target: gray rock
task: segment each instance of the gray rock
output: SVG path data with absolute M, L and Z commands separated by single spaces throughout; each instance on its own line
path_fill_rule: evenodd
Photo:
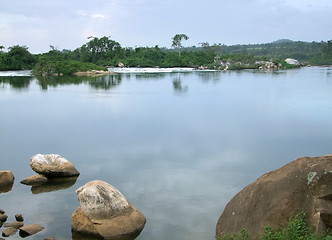
M 11 227 L 7 227 L 9 228 L 5 228 L 2 232 L 2 236 L 4 237 L 8 237 L 14 235 L 18 230 L 18 229 Z
M 146 222 L 145 216 L 133 207 L 117 189 L 107 183 L 97 180 L 88 183 L 76 190 L 80 203 L 80 205 L 72 215 L 72 230 L 79 233 L 90 234 L 104 238 L 112 238 L 127 237 L 133 235 L 138 236 L 143 229 Z
M 27 185 L 38 185 L 48 182 L 49 180 L 48 178 L 41 174 L 36 174 L 38 175 L 34 175 L 27 178 L 23 179 L 20 183 Z
M 16 221 L 19 222 L 23 222 L 24 220 L 23 216 L 21 215 L 23 214 L 16 214 L 15 217 Z
M 4 224 L 5 229 L 6 228 L 11 227 L 18 229 L 23 226 L 24 226 L 24 223 L 22 222 L 10 222 L 12 223 L 8 223 Z
M 21 237 L 24 237 L 32 235 L 37 233 L 44 229 L 44 227 L 40 225 L 36 224 L 28 224 L 30 225 L 26 225 L 20 228 L 19 227 L 20 232 L 21 233 L 19 233 Z
M 42 174 L 49 178 L 56 177 L 66 177 L 77 176 L 80 174 L 79 173 L 73 165 L 66 159 L 57 154 L 48 154 L 44 155 L 40 154 L 37 154 L 31 158 L 30 163 L 32 170 L 40 174 Z

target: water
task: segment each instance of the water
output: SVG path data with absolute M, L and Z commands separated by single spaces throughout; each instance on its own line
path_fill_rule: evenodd
M 105 181 L 116 187 L 147 219 L 147 224 L 137 240 L 172 240 L 214 239 L 216 223 L 228 201 L 239 191 L 264 173 L 275 169 L 300 156 L 318 156 L 332 153 L 332 68 L 303 68 L 294 70 L 271 72 L 252 71 L 230 72 L 127 73 L 95 78 L 82 78 L 74 77 L 39 79 L 29 76 L 0 76 L 0 154 L 1 170 L 11 170 L 15 176 L 15 183 L 11 191 L 0 194 L 0 206 L 9 216 L 9 221 L 14 221 L 15 213 L 22 213 L 26 224 L 35 223 L 43 225 L 46 229 L 28 239 L 41 239 L 51 235 L 58 239 L 71 239 L 70 216 L 79 205 L 75 190 L 89 181 L 97 179 Z M 58 153 L 72 162 L 82 175 L 70 184 L 33 189 L 18 182 L 34 173 L 29 166 L 29 158 L 38 153 Z M 7 239 L 21 239 L 16 235 Z

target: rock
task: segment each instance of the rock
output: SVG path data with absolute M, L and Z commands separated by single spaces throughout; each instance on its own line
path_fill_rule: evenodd
M 285 59 L 285 62 L 291 65 L 295 65 L 299 66 L 300 64 L 298 60 L 290 58 L 286 58 L 288 59 Z
M 36 224 L 28 224 L 30 225 L 26 225 L 20 228 L 19 227 L 20 233 L 18 234 L 22 237 L 25 237 L 35 234 L 44 229 L 44 227 L 40 225 Z
M 0 171 L 0 193 L 4 193 L 7 192 L 11 190 L 14 183 L 14 178 L 15 180 L 13 173 L 10 171 Z
M 121 68 L 125 67 L 124 63 L 120 62 L 119 64 L 118 62 L 118 67 L 122 67 Z
M 27 185 L 39 185 L 45 183 L 49 181 L 50 180 L 43 175 L 41 174 L 37 174 L 39 175 L 34 175 L 27 178 L 23 179 L 20 183 Z
M 56 177 L 68 177 L 77 176 L 80 174 L 79 173 L 76 169 L 69 161 L 57 154 L 46 154 L 48 155 L 37 154 L 31 158 L 30 163 L 32 170 L 49 178 Z
M 24 220 L 23 216 L 21 215 L 23 214 L 16 214 L 15 217 L 16 221 L 21 222 L 25 221 Z
M 332 155 L 317 157 L 304 157 L 297 159 L 282 167 L 274 171 L 266 173 L 238 193 L 227 205 L 219 219 L 216 228 L 216 235 L 220 236 L 226 233 L 232 233 L 237 232 L 244 228 L 247 229 L 253 239 L 259 239 L 259 237 L 264 231 L 264 226 L 279 226 L 288 222 L 289 219 L 304 210 L 306 211 L 307 223 L 312 227 L 314 231 L 326 231 L 327 228 L 332 228 Z
M 44 238 L 44 240 L 57 240 L 53 237 L 52 236 Z
M 9 228 L 5 228 L 2 232 L 2 236 L 4 237 L 8 237 L 14 235 L 18 230 L 16 228 L 12 227 L 7 227 Z
M 0 214 L 0 222 L 6 222 L 8 217 L 8 216 L 4 214 Z
M 8 223 L 4 224 L 5 229 L 6 228 L 11 227 L 18 229 L 23 226 L 24 226 L 24 223 L 22 222 L 10 222 L 12 223 Z
M 76 209 L 72 215 L 72 231 L 85 234 L 89 234 L 104 238 L 115 238 L 137 236 L 143 230 L 146 220 L 142 213 L 141 213 L 126 200 L 125 198 L 117 189 L 105 182 L 96 180 L 88 183 L 76 190 L 77 195 L 81 205 Z
M 5 211 L 1 209 L 0 210 L 0 214 L 5 214 Z

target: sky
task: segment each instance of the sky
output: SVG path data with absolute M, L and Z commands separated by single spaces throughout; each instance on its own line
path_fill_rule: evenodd
M 8 47 L 16 45 L 26 45 L 31 53 L 49 52 L 51 45 L 60 50 L 65 49 L 73 50 L 85 44 L 90 36 L 97 37 L 109 36 L 124 47 L 149 46 L 171 47 L 172 37 L 176 34 L 186 34 L 190 39 L 182 42 L 184 46 L 198 46 L 201 42 L 218 43 L 227 45 L 265 43 L 272 42 L 279 39 L 290 39 L 296 41 L 326 41 L 332 39 L 332 0 L 326 0 L 188 0 L 78 0 L 0 0 L 0 46 Z

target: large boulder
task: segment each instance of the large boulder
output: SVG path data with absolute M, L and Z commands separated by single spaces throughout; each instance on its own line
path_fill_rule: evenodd
M 129 237 L 133 236 L 134 240 L 143 229 L 146 222 L 145 216 L 132 206 L 118 190 L 106 182 L 96 180 L 91 182 L 90 182 L 76 190 L 80 204 L 80 205 L 74 212 L 71 219 L 72 225 L 72 231 L 84 234 L 93 235 L 106 239 Z
M 258 239 L 263 232 L 265 226 L 279 226 L 286 223 L 292 217 L 304 210 L 306 211 L 307 223 L 312 227 L 314 231 L 324 231 L 328 228 L 332 229 L 332 155 L 317 157 L 303 157 L 295 160 L 277 170 L 266 173 L 238 193 L 227 205 L 219 219 L 216 228 L 216 235 L 220 236 L 224 234 L 238 232 L 245 227 L 254 239 Z
M 15 180 L 13 173 L 10 171 L 0 171 L 0 193 L 2 193 L 10 191 L 14 183 L 14 178 Z
M 42 174 L 48 178 L 59 177 L 66 177 L 77 176 L 80 174 L 72 164 L 66 159 L 57 154 L 48 154 L 44 155 L 40 154 L 37 154 L 32 157 L 30 161 L 30 165 L 33 171 L 38 172 L 36 173 Z

